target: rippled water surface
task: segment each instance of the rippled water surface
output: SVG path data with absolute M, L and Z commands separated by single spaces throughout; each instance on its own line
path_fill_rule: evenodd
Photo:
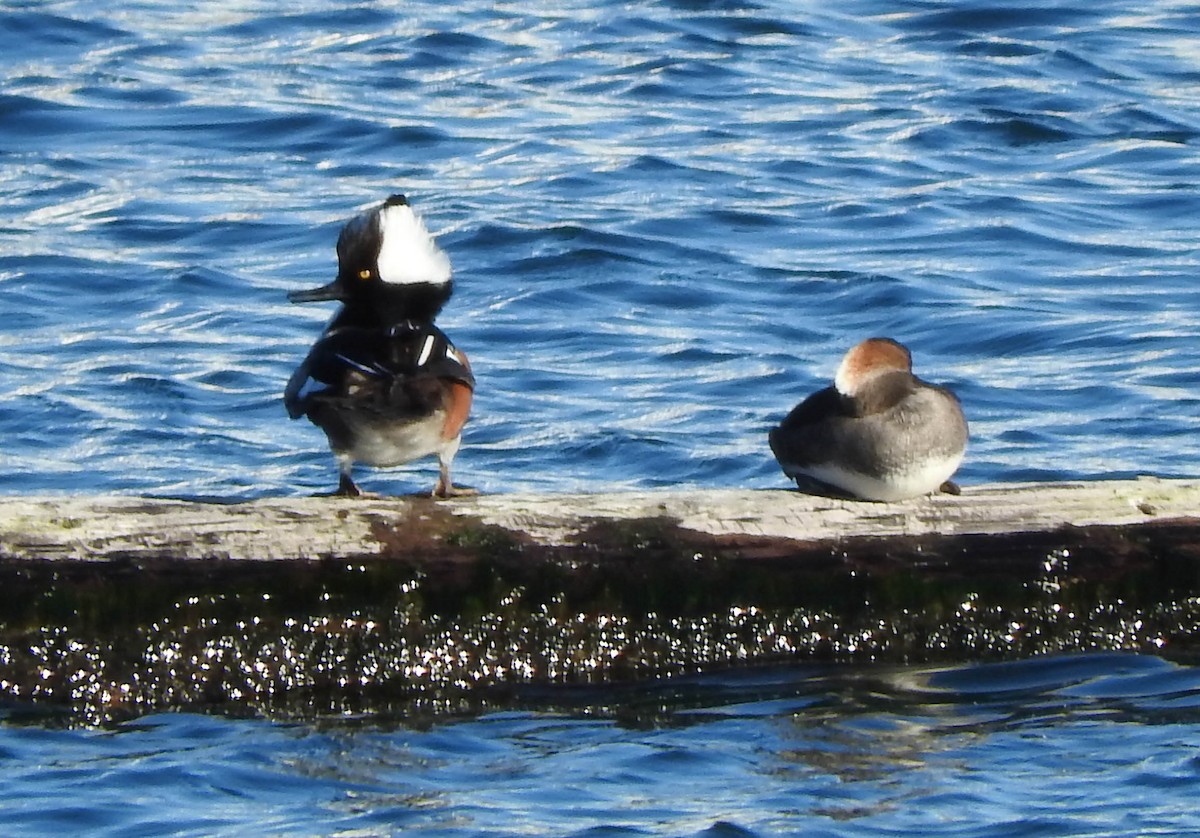
M 1200 472 L 1200 256 L 1200 14 L 1193 3 L 791 2 L 378 2 L 215 0 L 207 3 L 27 1 L 0 5 L 0 494 L 70 491 L 246 498 L 330 489 L 334 470 L 318 430 L 285 418 L 279 393 L 330 310 L 287 305 L 285 292 L 329 281 L 339 224 L 366 205 L 401 190 L 421 209 L 455 264 L 457 293 L 440 322 L 474 360 L 480 389 L 456 469 L 459 481 L 488 491 L 785 485 L 765 446 L 765 429 L 831 375 L 843 350 L 864 336 L 886 333 L 911 345 L 919 373 L 960 393 L 974 432 L 963 483 Z M 784 670 L 595 694 L 534 696 L 510 711 L 470 716 L 306 724 L 175 715 L 82 732 L 13 716 L 0 729 L 0 806 L 7 829 L 27 834 L 375 835 L 414 829 L 448 835 L 1183 834 L 1198 831 L 1197 672 L 1152 658 L 1093 656 L 940 671 Z M 433 484 L 429 462 L 362 477 L 365 488 L 406 493 Z
M 461 481 L 488 491 L 785 485 L 765 446 L 765 430 L 806 393 L 828 381 L 844 349 L 866 335 L 890 334 L 913 347 L 919 373 L 959 391 L 974 429 L 964 482 L 1195 473 L 1200 455 L 1200 284 L 1196 283 L 1200 108 L 1200 14 L 1191 3 L 1040 3 L 741 3 L 728 0 L 627 3 L 259 3 L 9 2 L 0 13 L 0 290 L 6 322 L 0 337 L 0 492 L 64 490 L 239 497 L 329 489 L 334 471 L 319 431 L 282 413 L 281 387 L 330 312 L 327 306 L 288 306 L 283 294 L 333 277 L 335 236 L 344 219 L 394 190 L 408 193 L 452 257 L 459 288 L 441 323 L 475 361 L 480 389 L 457 469 Z M 410 492 L 433 482 L 430 463 L 363 478 L 369 489 Z
M 1200 830 L 1194 795 L 1200 782 L 1200 672 L 1150 657 L 1095 655 L 952 669 L 790 669 L 711 677 L 630 690 L 557 694 L 558 705 L 439 720 L 344 720 L 300 725 L 182 715 L 154 716 L 110 729 L 75 731 L 10 723 L 0 728 L 0 801 L 7 829 L 22 835 L 271 835 L 615 836 L 946 835 L 1186 835 Z

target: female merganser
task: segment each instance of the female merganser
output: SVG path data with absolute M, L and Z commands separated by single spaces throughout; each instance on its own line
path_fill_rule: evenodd
M 458 449 L 472 401 L 474 380 L 468 360 L 432 322 L 452 293 L 451 264 L 403 195 L 392 195 L 381 205 L 352 218 L 342 229 L 337 243 L 338 273 L 334 282 L 320 288 L 288 293 L 290 302 L 339 301 L 343 303 L 287 384 L 283 401 L 292 420 L 305 415 L 325 432 L 340 469 L 338 495 L 361 495 L 350 474 L 355 462 L 384 467 L 399 465 L 435 453 L 441 471 L 432 495 L 442 498 L 457 493 L 450 478 L 450 465 Z
M 786 475 L 795 480 L 802 490 L 875 501 L 895 501 L 941 490 L 956 495 L 959 488 L 949 481 L 964 456 L 969 430 L 958 399 L 947 389 L 929 384 L 912 375 L 910 350 L 888 338 L 870 338 L 851 349 L 843 358 L 832 385 L 804 399 L 769 435 L 770 447 Z

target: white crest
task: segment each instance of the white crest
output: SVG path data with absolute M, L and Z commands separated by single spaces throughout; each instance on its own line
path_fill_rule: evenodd
M 835 375 L 834 382 L 836 390 L 844 396 L 854 396 L 866 377 L 862 370 L 856 368 L 852 365 L 849 353 L 840 363 Z
M 853 372 L 846 365 L 846 359 L 842 358 L 836 373 L 833 378 L 833 384 L 836 389 L 841 395 L 848 396 L 854 395 L 854 383 Z
M 449 282 L 451 275 L 451 268 L 448 256 L 438 247 L 419 216 L 406 203 L 382 207 L 378 219 L 381 243 L 378 259 L 379 278 L 385 282 L 399 285 L 425 283 L 440 285 Z

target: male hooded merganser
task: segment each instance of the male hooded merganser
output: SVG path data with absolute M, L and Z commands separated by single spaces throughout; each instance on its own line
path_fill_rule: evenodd
M 305 415 L 325 432 L 340 469 L 339 485 L 335 495 L 361 495 L 350 475 L 354 461 L 387 468 L 432 454 L 438 457 L 440 474 L 432 495 L 442 498 L 457 493 L 450 478 L 450 465 L 458 449 L 473 397 L 474 380 L 467 357 L 432 322 L 452 294 L 451 267 L 447 256 L 437 245 L 403 195 L 392 195 L 381 205 L 352 218 L 342 229 L 337 243 L 338 273 L 334 281 L 318 289 L 288 293 L 292 303 L 335 300 L 344 303 L 288 382 L 283 400 L 292 420 Z
M 785 474 L 794 479 L 802 490 L 875 501 L 895 501 L 941 490 L 956 495 L 959 488 L 949 481 L 963 458 L 969 431 L 959 401 L 949 390 L 926 383 L 912 374 L 910 350 L 888 338 L 871 338 L 855 346 L 844 356 L 832 385 L 804 399 L 769 435 L 770 446 Z

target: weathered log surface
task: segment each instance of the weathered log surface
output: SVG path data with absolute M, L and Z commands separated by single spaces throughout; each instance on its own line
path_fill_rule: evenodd
M 501 495 L 459 499 L 272 499 L 232 504 L 122 497 L 11 498 L 0 501 L 0 697 L 12 707 L 60 707 L 91 722 L 166 708 L 209 707 L 308 715 L 342 711 L 457 710 L 510 702 L 525 689 L 634 681 L 755 663 L 975 661 L 1079 650 L 1134 650 L 1190 660 L 1200 656 L 1200 480 L 1149 480 L 981 487 L 900 504 L 870 504 L 805 496 L 795 492 L 714 490 L 557 496 Z
M 590 543 L 589 532 L 650 519 L 677 526 L 689 544 L 780 541 L 780 548 L 858 537 L 987 535 L 1050 531 L 1065 526 L 1115 526 L 1200 517 L 1200 481 L 1144 479 L 1122 481 L 968 487 L 961 496 L 938 495 L 900 503 L 880 504 L 815 497 L 792 491 L 691 490 L 568 495 L 492 495 L 440 501 L 411 497 L 379 499 L 279 498 L 229 504 L 119 496 L 7 498 L 0 502 L 0 558 L 93 560 L 144 558 L 259 560 L 415 556 L 466 545 L 476 536 L 486 544 L 505 538 L 525 545 L 563 548 Z

